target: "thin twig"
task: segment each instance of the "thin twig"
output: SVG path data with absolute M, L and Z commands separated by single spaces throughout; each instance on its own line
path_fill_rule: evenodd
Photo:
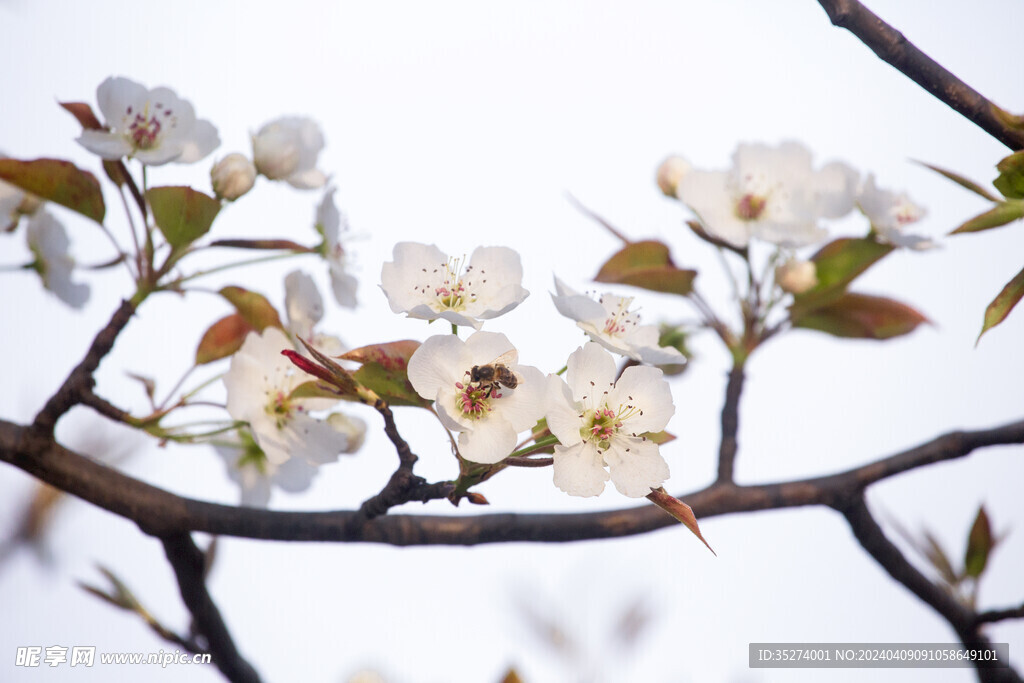
M 834 25 L 849 30 L 879 57 L 919 85 L 942 102 L 974 123 L 1012 150 L 1024 149 L 1024 131 L 1008 127 L 997 115 L 998 107 L 916 47 L 902 34 L 855 0 L 818 0 Z
M 734 476 L 734 468 L 738 445 L 737 441 L 738 425 L 738 407 L 744 383 L 744 367 L 742 363 L 736 363 L 730 371 L 726 391 L 726 396 L 721 415 L 721 437 L 718 466 L 718 483 L 732 483 Z
M 627 245 L 631 244 L 631 240 L 604 218 L 584 205 L 570 193 L 566 193 L 566 197 L 573 206 L 582 213 L 602 226 L 610 233 Z
M 976 616 L 975 623 L 979 625 L 985 623 L 991 623 L 1011 619 L 1024 618 L 1024 604 L 1018 607 L 998 610 L 990 610 L 980 613 Z

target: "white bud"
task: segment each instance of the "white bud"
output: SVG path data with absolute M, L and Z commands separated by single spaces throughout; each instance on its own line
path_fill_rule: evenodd
M 673 198 L 677 198 L 677 189 L 682 179 L 692 168 L 691 164 L 682 157 L 677 155 L 672 155 L 662 161 L 657 170 L 656 178 L 658 186 L 665 195 Z
M 211 179 L 214 192 L 218 198 L 229 200 L 235 200 L 248 192 L 253 187 L 257 173 L 256 168 L 250 160 L 241 153 L 232 153 L 216 163 L 211 170 Z
M 775 271 L 775 280 L 783 291 L 792 294 L 801 294 L 811 289 L 818 284 L 816 273 L 816 266 L 814 262 L 793 259 L 777 267 Z
M 282 117 L 263 126 L 252 138 L 254 164 L 259 172 L 271 180 L 284 180 L 298 189 L 315 189 L 323 186 L 327 180 L 327 176 L 316 168 L 318 156 L 324 145 L 323 135 L 317 123 L 311 119 L 303 117 Z

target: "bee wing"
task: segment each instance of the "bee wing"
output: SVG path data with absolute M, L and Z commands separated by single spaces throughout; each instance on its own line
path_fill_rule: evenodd
M 518 353 L 516 349 L 512 349 L 501 355 L 493 361 L 492 360 L 491 365 L 501 364 L 506 366 L 511 371 L 514 366 L 518 363 Z

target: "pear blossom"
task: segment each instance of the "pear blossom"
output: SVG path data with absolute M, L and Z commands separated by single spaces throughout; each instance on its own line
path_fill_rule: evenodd
M 254 185 L 257 173 L 255 166 L 247 157 L 239 153 L 232 153 L 217 162 L 211 170 L 211 183 L 215 194 L 218 198 L 230 201 L 234 201 L 251 190 Z
M 463 458 L 473 462 L 490 464 L 501 461 L 514 450 L 520 433 L 533 427 L 542 416 L 545 408 L 545 383 L 543 375 L 537 368 L 518 364 L 518 352 L 504 334 L 478 331 L 464 341 L 455 335 L 438 335 L 428 338 L 410 358 L 407 370 L 410 383 L 421 397 L 435 401 L 434 406 L 441 421 L 447 429 L 458 433 L 458 448 Z M 473 368 L 499 362 L 515 375 L 516 385 L 511 388 L 496 381 L 473 380 Z
M 351 435 L 326 421 L 311 417 L 310 411 L 327 410 L 337 402 L 333 398 L 295 398 L 290 395 L 296 387 L 314 378 L 298 370 L 280 351 L 294 348 L 287 336 L 279 328 L 267 327 L 262 333 L 250 332 L 242 346 L 233 356 L 224 380 L 227 393 L 227 410 L 233 419 L 248 422 L 257 443 L 271 464 L 280 465 L 292 458 L 300 458 L 313 465 L 335 461 L 339 454 L 351 450 L 353 441 Z
M 171 162 L 194 163 L 209 155 L 220 143 L 216 128 L 208 120 L 196 119 L 191 103 L 178 97 L 175 92 L 163 86 L 150 90 L 142 85 L 123 77 L 109 77 L 97 88 L 97 102 L 110 130 L 84 130 L 77 140 L 83 147 L 105 159 L 135 158 L 147 165 L 156 166 Z
M 554 447 L 553 477 L 556 486 L 572 496 L 597 496 L 604 490 L 605 482 L 610 479 L 620 493 L 632 497 L 644 497 L 670 477 L 669 468 L 655 443 L 645 434 L 663 430 L 675 411 L 669 387 L 660 369 L 644 366 L 627 367 L 616 382 L 616 365 L 612 356 L 597 343 L 589 342 L 569 356 L 565 381 L 554 375 L 548 375 L 548 394 L 547 425 L 560 444 Z
M 70 244 L 64 227 L 46 209 L 41 209 L 30 218 L 26 231 L 27 244 L 35 259 L 29 266 L 38 272 L 42 279 L 44 287 L 73 308 L 81 308 L 89 298 L 90 289 L 88 284 L 72 282 L 71 277 L 75 262 L 68 252 Z
M 852 211 L 858 179 L 858 173 L 844 163 L 834 162 L 818 170 L 813 170 L 810 151 L 797 142 L 785 142 L 776 148 L 761 144 L 740 144 L 733 156 L 733 167 L 728 171 L 689 171 L 679 182 L 678 197 L 697 214 L 708 234 L 737 247 L 746 247 L 752 237 L 782 246 L 797 247 L 820 241 L 827 234 L 818 222 L 824 218 L 838 218 Z
M 393 249 L 394 262 L 385 262 L 382 269 L 382 286 L 393 312 L 406 313 L 407 317 L 430 320 L 442 318 L 456 325 L 480 328 L 485 320 L 497 317 L 517 307 L 530 293 L 521 286 L 523 271 L 518 253 L 507 247 L 476 247 L 467 264 L 463 258 L 450 258 L 436 246 L 401 241 Z
M 306 117 L 281 117 L 264 125 L 252 138 L 254 164 L 259 172 L 271 180 L 282 180 L 299 189 L 315 189 L 323 186 L 327 181 L 327 176 L 316 168 L 318 156 L 325 143 L 320 127 L 315 121 Z
M 554 281 L 556 291 L 551 297 L 560 314 L 577 321 L 577 325 L 593 340 L 611 351 L 644 363 L 655 365 L 682 364 L 686 362 L 685 356 L 676 348 L 659 346 L 660 331 L 655 325 L 641 325 L 639 312 L 630 310 L 633 301 L 633 297 L 622 297 L 607 293 L 600 295 L 597 300 L 572 290 L 555 275 Z
M 818 283 L 816 265 L 813 261 L 809 261 L 797 259 L 792 259 L 780 265 L 775 270 L 775 281 L 783 291 L 792 294 L 801 294 L 815 287 Z
M 348 271 L 350 266 L 348 255 L 341 242 L 342 235 L 348 233 L 349 227 L 346 219 L 337 208 L 333 198 L 336 189 L 329 186 L 316 212 L 316 229 L 324 236 L 323 254 L 328 264 L 334 298 L 339 305 L 349 308 L 355 308 L 357 303 L 356 294 L 358 286 L 358 279 Z
M 300 458 L 292 458 L 279 465 L 272 464 L 257 443 L 249 430 L 243 428 L 228 438 L 220 438 L 211 442 L 217 453 L 225 462 L 229 478 L 238 484 L 241 490 L 241 504 L 250 507 L 266 507 L 270 499 L 272 487 L 295 493 L 307 490 L 318 471 L 317 467 Z
M 905 234 L 904 230 L 906 226 L 918 221 L 926 214 L 926 210 L 913 202 L 906 193 L 897 194 L 891 191 L 876 188 L 874 174 L 869 174 L 857 198 L 857 205 L 871 223 L 872 229 L 880 241 L 896 246 L 919 250 L 934 248 L 938 246 L 932 239 L 921 236 Z

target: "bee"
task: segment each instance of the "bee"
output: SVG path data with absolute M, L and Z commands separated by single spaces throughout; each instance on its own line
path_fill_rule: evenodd
M 470 380 L 477 383 L 481 387 L 490 387 L 491 391 L 497 391 L 501 385 L 509 389 L 515 389 L 519 383 L 519 379 L 509 366 L 513 364 L 518 354 L 513 350 L 503 354 L 488 364 L 473 366 L 469 372 Z

